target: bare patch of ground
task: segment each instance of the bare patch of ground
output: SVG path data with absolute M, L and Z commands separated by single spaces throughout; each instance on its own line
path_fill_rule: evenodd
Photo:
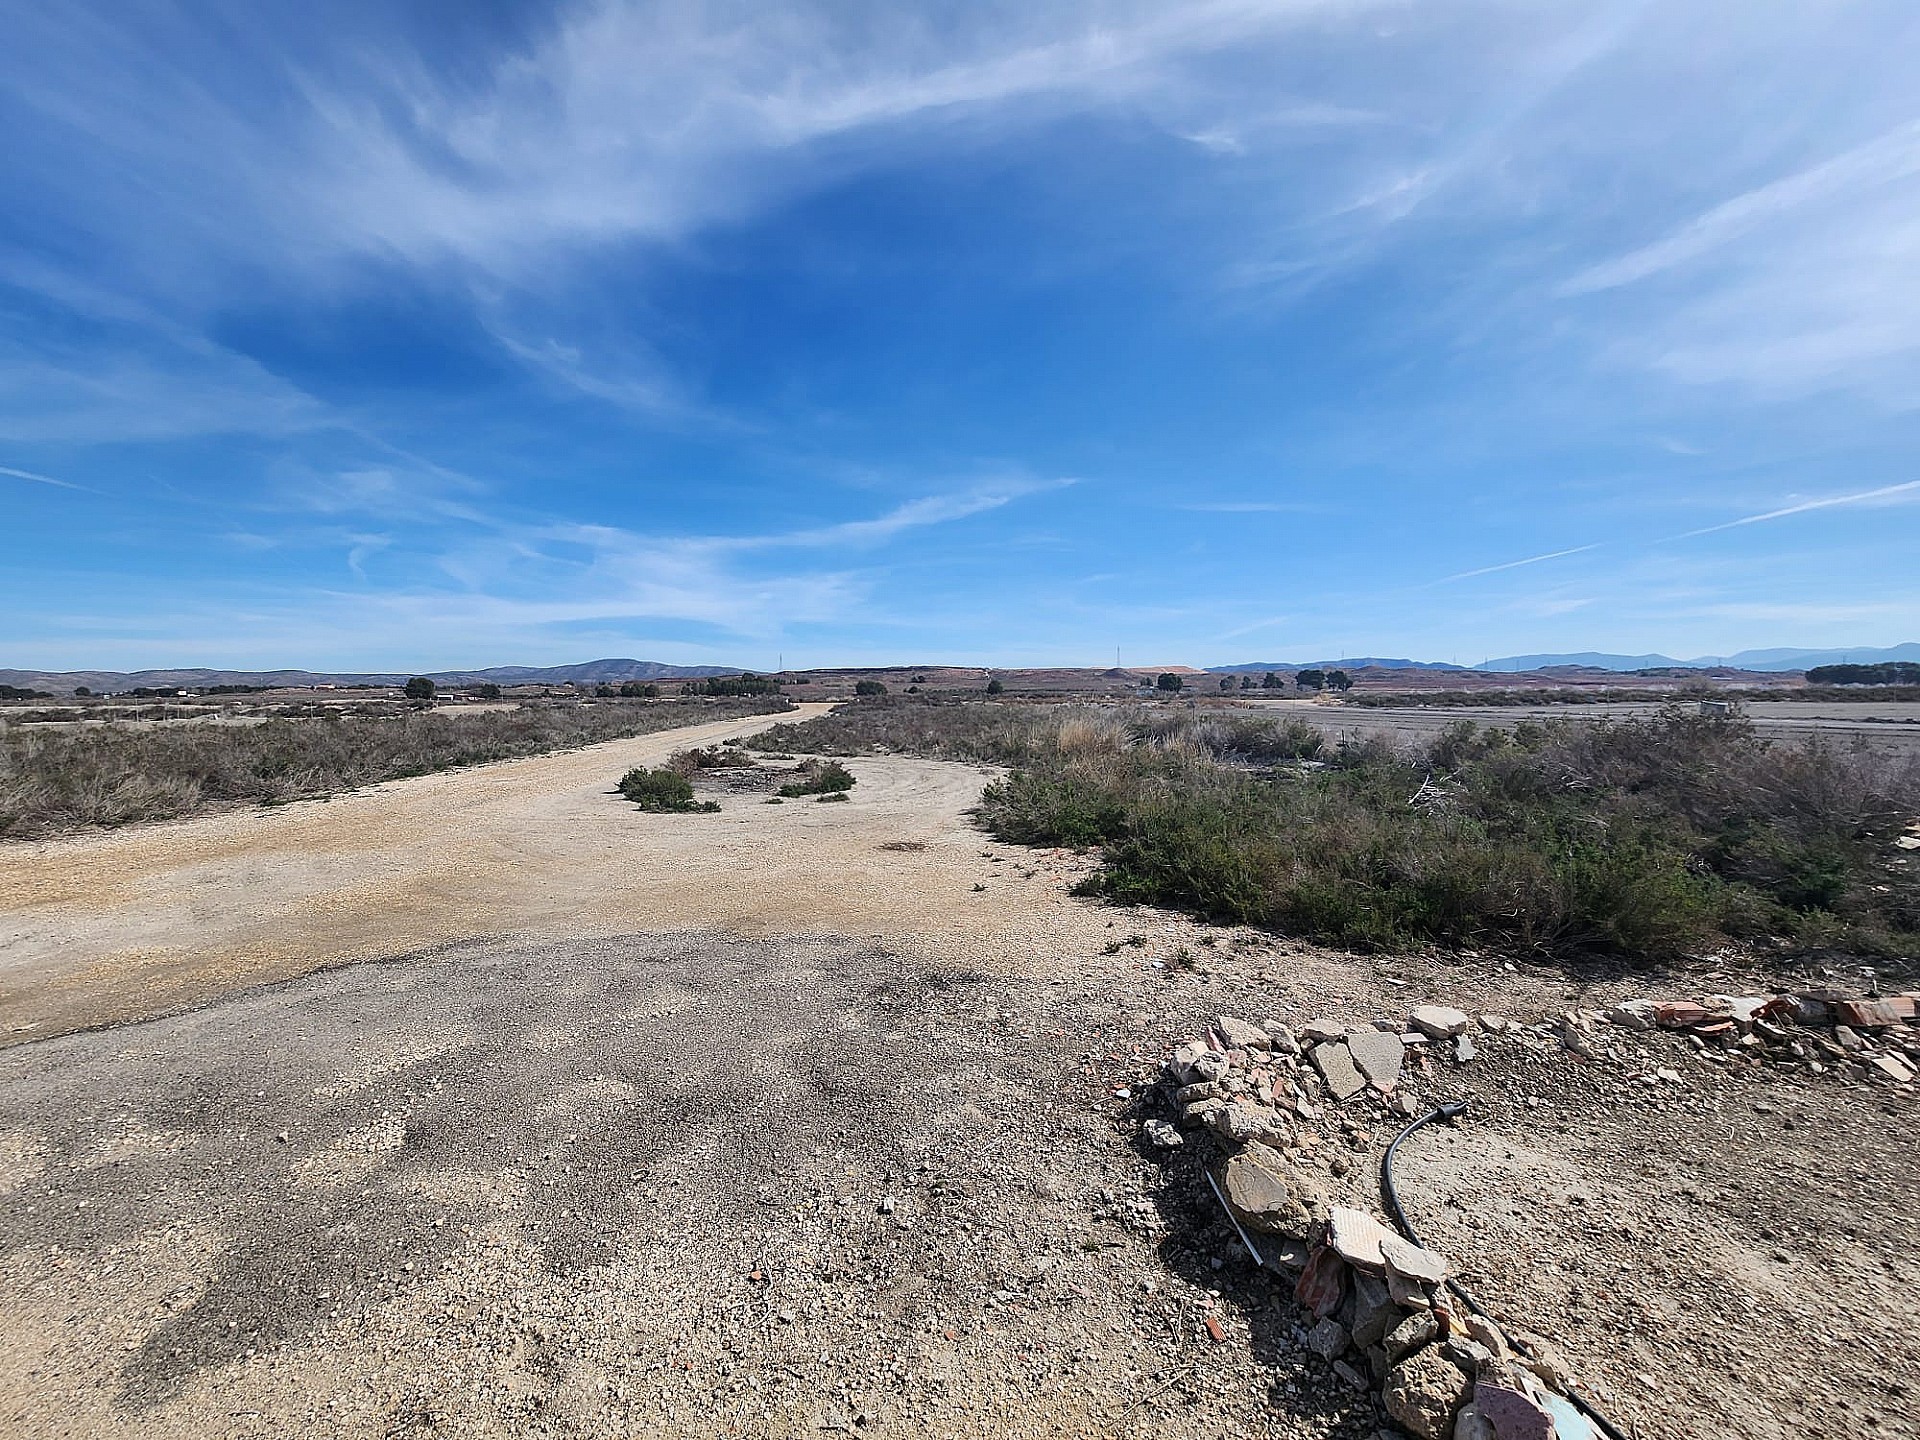
M 1581 982 L 1464 957 L 1371 960 L 1068 897 L 1086 861 L 989 844 L 965 821 L 982 773 L 938 762 L 867 758 L 845 805 L 723 796 L 719 815 L 644 816 L 608 792 L 623 769 L 751 728 L 751 722 L 421 779 L 322 804 L 2 851 L 6 1049 L 0 1066 L 0 1433 L 35 1435 L 1151 1435 L 1372 1436 L 1382 1420 L 1302 1345 L 1301 1311 L 1237 1250 L 1189 1154 L 1164 1163 L 1137 1141 L 1138 1083 L 1212 1013 L 1362 1022 L 1430 999 L 1530 1018 L 1620 995 L 1741 987 L 1738 976 Z M 1913 1435 L 1910 1376 L 1920 1370 L 1912 1097 L 1802 1076 L 1725 1074 L 1656 1035 L 1631 1038 L 1683 1072 L 1685 1087 L 1651 1092 L 1573 1056 L 1488 1037 L 1477 1061 L 1427 1077 L 1425 1089 L 1476 1096 L 1462 1130 L 1423 1133 L 1402 1152 L 1401 1190 L 1414 1217 L 1497 1311 L 1548 1336 L 1642 1437 Z M 1348 1182 L 1362 1191 L 1392 1126 L 1357 1100 Z

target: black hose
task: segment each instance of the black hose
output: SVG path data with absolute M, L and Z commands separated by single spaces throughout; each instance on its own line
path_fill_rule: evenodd
M 1459 1100 L 1440 1105 L 1407 1125 L 1388 1146 L 1381 1162 L 1381 1187 L 1386 1208 L 1395 1225 L 1411 1243 L 1424 1247 L 1424 1243 L 1406 1216 L 1393 1181 L 1392 1164 L 1399 1146 L 1420 1128 L 1436 1120 L 1459 1121 L 1467 1112 L 1467 1101 Z M 1456 1280 L 1449 1278 L 1444 1283 L 1471 1311 L 1487 1321 L 1513 1349 L 1526 1356 L 1538 1358 L 1530 1347 L 1517 1340 Z M 1567 1385 L 1567 1397 L 1611 1440 L 1627 1440 L 1626 1436 L 1572 1386 Z

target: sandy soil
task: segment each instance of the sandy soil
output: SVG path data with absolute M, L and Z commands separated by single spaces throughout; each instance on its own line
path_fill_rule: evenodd
M 1360 1023 L 1432 999 L 1536 1019 L 1583 998 L 1750 986 L 1745 974 L 1585 983 L 1469 957 L 1366 959 L 1069 897 L 1085 860 L 989 844 L 965 819 L 982 772 L 895 757 L 856 760 L 853 799 L 832 805 L 728 796 L 719 815 L 643 816 L 608 791 L 624 767 L 771 723 L 772 716 L 399 783 L 333 801 L 0 851 L 7 1048 L 0 1067 L 0 1436 L 1061 1435 L 1373 1437 L 1382 1419 L 1304 1348 L 1300 1310 L 1234 1246 L 1189 1152 L 1155 1156 L 1136 1136 L 1161 1056 L 1214 1012 Z M 1720 1071 L 1660 1034 L 1621 1040 L 1685 1080 L 1651 1091 L 1614 1069 L 1488 1035 L 1477 1061 L 1420 1078 L 1421 1095 L 1473 1094 L 1472 1122 L 1410 1144 L 1400 1180 L 1410 1208 L 1508 1318 L 1545 1333 L 1639 1438 L 1911 1436 L 1920 1348 L 1913 1097 L 1820 1079 Z M 1392 1121 L 1357 1099 L 1341 1185 L 1362 1204 Z

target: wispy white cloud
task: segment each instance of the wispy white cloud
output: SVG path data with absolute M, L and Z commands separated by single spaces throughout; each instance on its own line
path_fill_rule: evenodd
M 1237 639 L 1247 635 L 1288 623 L 1291 617 L 1284 615 L 1272 615 L 1221 633 L 1215 640 L 1221 642 Z
M 1635 283 L 1707 256 L 1746 237 L 1765 226 L 1806 207 L 1848 197 L 1852 192 L 1920 177 L 1920 120 L 1898 126 L 1869 142 L 1823 162 L 1753 189 L 1718 205 L 1661 240 L 1583 271 L 1559 287 L 1563 296 L 1580 295 Z
M 1596 542 L 1451 574 L 1431 583 L 1442 584 L 1512 570 L 1598 549 L 1600 544 Z
M 77 491 L 85 491 L 90 488 L 76 483 L 34 472 L 0 465 L 0 474 L 12 478 Z
M 1562 300 L 1605 297 L 1607 322 L 1618 332 L 1604 349 L 1611 359 L 1647 368 L 1687 384 L 1734 384 L 1772 395 L 1849 389 L 1896 409 L 1912 408 L 1913 381 L 1920 376 L 1920 285 L 1914 284 L 1911 257 L 1920 245 L 1920 121 L 1908 120 L 1863 143 L 1733 195 L 1652 243 L 1583 269 L 1558 287 Z
M 907 531 L 961 519 L 999 509 L 1017 498 L 1078 483 L 1070 478 L 1046 482 L 1017 481 L 960 494 L 926 497 L 905 503 L 878 517 L 776 535 L 755 537 L 736 542 L 741 548 L 765 548 L 787 546 L 871 545 L 887 541 Z
M 1195 513 L 1246 514 L 1328 514 L 1331 508 L 1322 502 L 1262 501 L 1222 501 L 1218 502 L 1199 502 L 1182 504 L 1174 508 Z
M 1805 513 L 1845 506 L 1910 503 L 1920 499 L 1920 481 L 1911 481 L 1848 494 L 1810 499 L 1714 525 L 1692 530 L 1670 538 L 1685 539 L 1771 521 Z
M 866 602 L 876 581 L 855 558 L 915 532 L 957 522 L 1068 482 L 1014 481 L 954 494 L 923 497 L 868 519 L 741 535 L 659 535 L 618 526 L 555 520 L 506 521 L 456 506 L 442 508 L 444 517 L 471 522 L 411 568 L 435 571 L 448 583 L 385 594 L 376 613 L 438 632 L 466 626 L 524 633 L 542 627 L 643 622 L 701 625 L 727 636 L 764 640 L 801 626 L 848 620 Z M 418 504 L 382 472 L 345 475 L 327 497 L 326 513 L 390 517 Z M 401 552 L 392 535 L 350 534 L 349 567 L 362 575 L 373 554 Z M 794 551 L 819 552 L 820 561 L 796 565 L 780 557 Z M 349 606 L 357 615 L 376 602 L 358 595 Z M 314 603 L 336 609 L 347 603 L 323 594 Z
M 17 342 L 0 344 L 0 439 L 33 444 L 167 441 L 191 436 L 253 434 L 284 437 L 328 423 L 326 409 L 302 392 L 241 356 L 153 352 L 144 342 L 133 342 L 128 348 L 76 350 L 69 346 L 29 348 Z

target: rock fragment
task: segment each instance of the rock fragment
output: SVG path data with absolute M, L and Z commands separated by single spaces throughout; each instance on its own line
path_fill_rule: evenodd
M 1443 1255 L 1415 1244 L 1392 1232 L 1386 1232 L 1380 1242 L 1380 1250 L 1389 1273 L 1424 1286 L 1435 1286 L 1445 1281 L 1450 1264 Z
M 1355 1064 L 1349 1046 L 1343 1042 L 1323 1042 L 1316 1045 L 1311 1053 L 1313 1062 L 1336 1099 L 1342 1102 L 1360 1093 L 1366 1086 L 1366 1081 Z
M 1225 1015 L 1214 1018 L 1213 1028 L 1231 1050 L 1267 1049 L 1270 1044 L 1270 1037 L 1264 1029 L 1244 1019 Z
M 1884 1078 L 1898 1084 L 1910 1084 L 1916 1080 L 1915 1067 L 1901 1057 L 1893 1054 L 1871 1056 L 1867 1062 L 1869 1069 Z
M 1349 1271 L 1336 1252 L 1329 1246 L 1322 1245 L 1314 1249 L 1296 1282 L 1294 1294 L 1297 1301 L 1319 1318 L 1330 1316 L 1340 1308 Z
M 1472 1021 L 1465 1012 L 1445 1006 L 1424 1005 L 1414 1009 L 1410 1017 L 1412 1028 L 1433 1039 L 1449 1039 L 1464 1032 Z
M 1555 1425 L 1551 1415 L 1520 1390 L 1482 1380 L 1476 1385 L 1472 1405 L 1490 1424 L 1497 1440 L 1555 1440 Z
M 1450 1440 L 1455 1416 L 1467 1399 L 1469 1378 L 1437 1349 L 1428 1348 L 1393 1366 L 1383 1396 L 1388 1414 L 1420 1440 Z
M 1655 1006 L 1654 1012 L 1657 1023 L 1664 1028 L 1685 1028 L 1703 1023 L 1711 1019 L 1711 1013 L 1706 1007 L 1690 1002 L 1666 1002 Z
M 1382 1093 L 1390 1092 L 1397 1082 L 1404 1062 L 1406 1048 L 1398 1035 L 1373 1030 L 1358 1032 L 1348 1038 L 1347 1048 L 1353 1062 L 1368 1084 Z
M 1875 999 L 1842 1000 L 1836 1008 L 1839 1020 L 1855 1029 L 1878 1030 L 1900 1024 L 1900 1018 L 1893 1006 L 1883 1000 Z
M 1642 1031 L 1651 1030 L 1656 1022 L 1654 1013 L 1656 1008 L 1652 1001 L 1641 999 L 1619 1002 L 1607 1009 L 1606 1018 L 1610 1023 L 1623 1028 Z
M 1430 1311 L 1419 1311 L 1406 1316 L 1390 1329 L 1381 1340 L 1389 1360 L 1395 1362 L 1431 1343 L 1440 1333 L 1439 1321 Z
M 1385 1335 L 1401 1318 L 1399 1308 L 1395 1305 L 1384 1281 L 1362 1270 L 1353 1270 L 1352 1275 L 1352 1290 L 1343 1312 L 1346 1318 L 1354 1348 L 1365 1351 L 1381 1343 Z
M 1329 1209 L 1326 1193 L 1312 1177 L 1293 1167 L 1267 1146 L 1255 1145 L 1229 1159 L 1218 1176 L 1224 1198 L 1234 1215 L 1248 1230 L 1303 1238 L 1319 1226 Z
M 1268 1022 L 1265 1027 L 1268 1035 L 1270 1049 L 1279 1055 L 1297 1056 L 1301 1051 L 1300 1041 L 1288 1026 L 1275 1022 Z
M 1328 1318 L 1317 1323 L 1308 1334 L 1306 1343 L 1309 1350 L 1324 1360 L 1331 1361 L 1345 1353 L 1349 1346 L 1349 1333 L 1336 1319 Z
M 1230 1144 L 1244 1145 L 1281 1133 L 1281 1123 L 1275 1111 L 1259 1105 L 1245 1102 L 1232 1102 L 1211 1113 L 1205 1123 Z
M 1384 1269 L 1383 1242 L 1392 1234 L 1376 1219 L 1367 1213 L 1346 1207 L 1335 1206 L 1329 1211 L 1327 1243 L 1340 1258 L 1350 1264 L 1376 1272 Z
M 1168 1122 L 1156 1119 L 1149 1119 L 1142 1124 L 1141 1133 L 1149 1144 L 1161 1149 L 1170 1149 L 1184 1146 L 1184 1138 L 1176 1127 Z

